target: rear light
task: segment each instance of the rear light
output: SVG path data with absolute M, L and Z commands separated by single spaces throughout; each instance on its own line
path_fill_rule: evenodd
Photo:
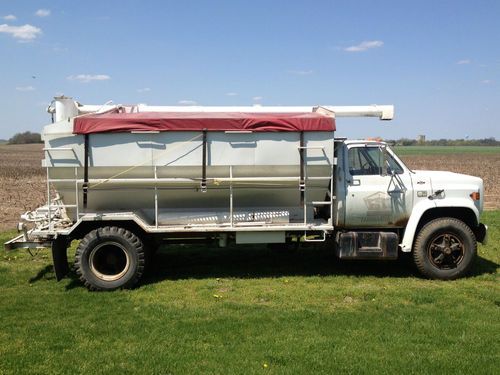
M 480 192 L 474 192 L 470 194 L 470 197 L 473 199 L 471 200 L 478 201 L 480 200 Z

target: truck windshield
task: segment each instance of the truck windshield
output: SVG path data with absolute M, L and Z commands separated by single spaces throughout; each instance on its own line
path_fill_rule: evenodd
M 394 173 L 399 174 L 405 173 L 403 169 L 390 153 L 384 151 L 379 147 L 372 147 L 362 146 L 360 147 L 352 147 L 348 150 L 349 170 L 351 175 L 373 175 L 390 174 Z M 384 168 L 386 169 L 384 174 Z

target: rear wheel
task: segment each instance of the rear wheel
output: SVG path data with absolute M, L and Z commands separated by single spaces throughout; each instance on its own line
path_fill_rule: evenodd
M 417 236 L 414 246 L 413 253 L 414 262 L 421 273 L 428 278 L 435 279 L 449 280 L 458 278 L 464 276 L 470 269 L 476 257 L 477 251 L 477 245 L 475 237 L 470 228 L 463 222 L 454 218 L 440 218 L 427 223 L 421 230 Z
M 122 288 L 130 288 L 137 284 L 143 273 L 145 265 L 145 259 L 144 248 L 141 240 L 133 233 L 123 228 L 115 227 L 103 227 L 92 231 L 85 236 L 81 241 L 76 251 L 75 262 L 76 271 L 80 278 L 87 288 L 94 290 L 112 290 Z

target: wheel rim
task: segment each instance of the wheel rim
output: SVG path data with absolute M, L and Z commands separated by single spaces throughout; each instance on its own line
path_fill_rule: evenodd
M 114 242 L 105 242 L 95 247 L 91 252 L 89 258 L 89 263 L 91 271 L 100 279 L 106 281 L 115 281 L 124 276 L 130 267 L 130 259 L 125 247 L 118 243 Z
M 456 268 L 463 260 L 465 252 L 465 247 L 463 242 L 455 235 L 450 233 L 446 233 L 437 236 L 429 243 L 427 251 L 430 261 L 436 268 L 444 270 Z

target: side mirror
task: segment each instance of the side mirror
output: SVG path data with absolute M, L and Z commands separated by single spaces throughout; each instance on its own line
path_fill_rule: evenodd
M 379 145 L 379 149 L 381 157 L 380 170 L 380 176 L 387 176 L 388 174 L 392 174 L 392 172 L 390 168 L 390 165 L 387 159 L 387 155 L 386 146 L 384 145 Z
M 387 147 L 386 145 L 380 145 L 379 148 L 380 151 L 382 156 L 382 164 L 380 176 L 385 176 L 389 175 L 393 177 L 396 175 L 396 172 L 392 167 L 389 161 Z

